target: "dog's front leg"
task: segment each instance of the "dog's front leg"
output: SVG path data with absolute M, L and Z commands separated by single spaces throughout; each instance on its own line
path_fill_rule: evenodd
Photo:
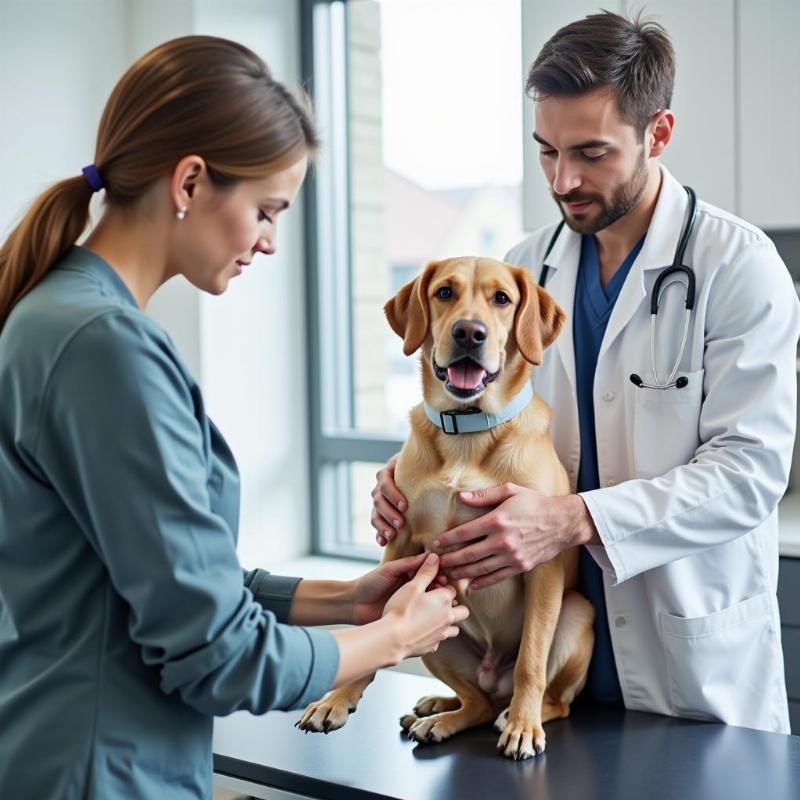
M 374 680 L 375 672 L 331 691 L 320 700 L 308 705 L 296 726 L 305 731 L 328 733 L 344 726 L 350 714 L 355 712 L 359 701 L 365 689 Z M 385 563 L 422 552 L 420 548 L 413 545 L 406 529 L 399 531 L 397 535 L 385 548 L 382 562 Z
M 500 716 L 496 724 L 502 731 L 497 747 L 504 756 L 518 760 L 541 754 L 545 748 L 545 735 L 542 725 L 542 707 L 547 684 L 547 663 L 561 608 L 564 589 L 564 574 L 562 565 L 557 559 L 537 567 L 525 576 L 525 613 L 522 637 L 514 674 L 514 692 L 510 708 Z
M 295 726 L 307 732 L 321 732 L 328 733 L 344 726 L 350 714 L 355 712 L 363 692 L 376 676 L 374 672 L 367 676 L 330 692 L 319 701 L 309 704 Z
M 425 697 L 420 699 L 412 712 L 401 717 L 400 724 L 411 738 L 421 743 L 438 743 L 468 728 L 491 721 L 493 714 L 492 700 L 477 684 L 477 676 L 480 659 L 465 641 L 466 634 L 462 632 L 459 636 L 442 642 L 438 650 L 423 657 L 423 662 L 430 672 L 456 692 L 456 697 Z

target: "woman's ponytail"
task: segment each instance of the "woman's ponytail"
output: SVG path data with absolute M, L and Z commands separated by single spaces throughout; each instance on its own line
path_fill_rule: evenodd
M 145 54 L 127 70 L 113 90 L 101 118 L 92 165 L 84 169 L 83 176 L 59 182 L 41 195 L 0 249 L 0 330 L 13 307 L 79 238 L 87 223 L 92 192 L 104 187 L 106 208 L 134 207 L 155 181 L 168 174 L 185 155 L 196 154 L 205 160 L 212 181 L 224 188 L 244 179 L 260 178 L 286 168 L 302 157 L 313 154 L 318 144 L 311 114 L 275 79 L 258 55 L 236 42 L 208 36 L 186 36 L 166 42 Z
M 84 230 L 89 219 L 89 205 L 93 192 L 85 178 L 81 176 L 58 182 L 39 196 L 21 221 L 0 248 L 0 331 L 3 326 L 13 306 L 39 282 L 54 264 L 78 239 Z

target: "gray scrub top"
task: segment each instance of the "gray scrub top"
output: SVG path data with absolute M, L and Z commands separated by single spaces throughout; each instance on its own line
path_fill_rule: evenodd
M 338 644 L 329 632 L 284 624 L 297 581 L 256 570 L 243 576 L 235 551 L 240 485 L 235 462 L 223 438 L 205 414 L 201 392 L 165 332 L 140 311 L 125 284 L 107 263 L 84 248 L 74 246 L 13 310 L 0 336 L 0 798 L 98 798 L 210 798 L 212 717 L 245 708 L 255 713 L 301 707 L 328 691 L 338 668 Z

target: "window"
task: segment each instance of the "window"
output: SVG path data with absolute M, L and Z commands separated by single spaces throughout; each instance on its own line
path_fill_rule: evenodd
M 401 340 L 388 328 L 382 305 L 431 259 L 476 254 L 499 258 L 523 236 L 521 207 L 523 75 L 520 52 L 520 0 L 306 0 L 303 16 L 306 68 L 323 144 L 307 193 L 309 280 L 310 395 L 314 538 L 315 552 L 374 558 L 378 553 L 369 519 L 375 471 L 400 448 L 408 430 L 408 411 L 421 400 L 418 356 L 404 357 Z

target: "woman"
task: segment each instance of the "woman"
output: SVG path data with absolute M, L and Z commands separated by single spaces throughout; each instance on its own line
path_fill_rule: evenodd
M 381 567 L 350 583 L 280 579 L 258 569 L 243 576 L 235 554 L 239 493 L 236 465 L 221 435 L 205 414 L 200 390 L 165 333 L 142 312 L 156 288 L 177 273 L 205 292 L 219 295 L 257 253 L 275 252 L 277 218 L 294 200 L 318 142 L 308 115 L 251 51 L 233 42 L 194 35 L 163 44 L 132 65 L 113 91 L 100 123 L 95 160 L 80 176 L 58 183 L 40 197 L 0 250 L 0 604 L 0 798 L 199 798 L 211 795 L 211 717 L 246 708 L 256 713 L 301 707 L 330 689 L 413 654 L 429 652 L 455 633 L 467 610 L 455 605 L 453 588 L 435 585 L 437 557 L 408 559 Z M 81 248 L 74 244 L 86 226 L 90 197 L 104 188 L 107 204 L 104 216 Z M 298 626 L 351 621 L 362 626 L 333 632 Z

